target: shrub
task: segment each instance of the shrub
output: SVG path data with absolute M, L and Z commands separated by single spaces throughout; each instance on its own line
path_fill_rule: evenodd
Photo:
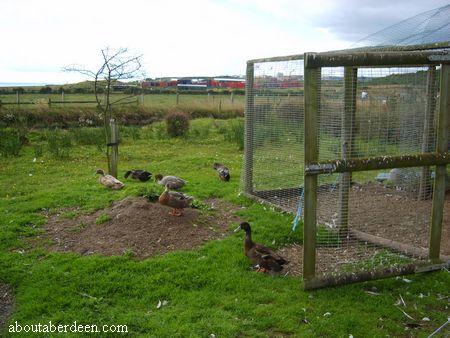
M 190 124 L 189 117 L 187 114 L 179 112 L 172 112 L 167 115 L 166 120 L 166 126 L 168 135 L 172 137 L 177 137 L 184 136 L 189 132 L 189 128 Z
M 0 129 L 0 156 L 6 157 L 11 156 L 18 156 L 22 147 L 21 136 L 20 132 L 16 130 L 4 129 Z
M 45 87 L 41 87 L 39 91 L 39 93 L 43 94 L 47 94 L 52 93 L 52 88 L 48 86 L 43 86 Z

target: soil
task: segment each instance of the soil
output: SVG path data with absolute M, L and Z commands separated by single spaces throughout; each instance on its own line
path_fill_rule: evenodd
M 370 183 L 365 185 L 353 187 L 350 196 L 350 208 L 349 219 L 352 220 L 351 226 L 355 229 L 384 238 L 426 249 L 428 248 L 432 205 L 432 200 L 420 201 L 411 197 L 407 192 L 385 187 L 381 184 L 375 183 Z M 445 199 L 441 243 L 441 254 L 446 255 L 450 255 L 450 194 L 447 194 Z
M 387 187 L 380 183 L 372 182 L 365 184 L 353 184 L 349 196 L 349 228 L 361 231 L 384 238 L 426 249 L 428 246 L 431 217 L 432 200 L 419 201 L 411 193 Z M 334 187 L 320 186 L 318 190 L 318 199 L 317 212 L 318 222 L 332 227 L 337 220 L 338 210 L 338 188 Z M 442 228 L 441 249 L 441 255 L 450 255 L 450 194 L 446 193 Z M 279 206 L 285 211 L 296 212 L 298 203 L 299 193 L 285 194 L 281 197 L 276 197 L 267 198 L 268 201 Z
M 339 272 L 341 267 L 348 264 L 354 264 L 373 257 L 378 251 L 377 247 L 363 245 L 356 243 L 351 243 L 343 247 L 317 247 L 316 252 L 316 274 L 318 275 L 335 272 Z M 283 271 L 284 274 L 292 276 L 302 276 L 303 260 L 303 246 L 298 244 L 294 244 L 282 248 L 277 251 L 278 254 L 287 259 L 290 263 L 286 265 Z
M 195 209 L 185 209 L 182 216 L 176 217 L 169 214 L 170 209 L 157 203 L 153 203 L 142 197 L 130 197 L 123 200 L 115 202 L 109 207 L 91 214 L 79 216 L 73 219 L 64 218 L 61 214 L 49 216 L 45 227 L 46 232 L 37 239 L 37 243 L 42 243 L 46 239 L 50 239 L 52 243 L 49 247 L 50 251 L 67 252 L 76 252 L 82 255 L 100 254 L 107 255 L 120 255 L 129 253 L 139 258 L 143 258 L 176 250 L 191 249 L 199 246 L 206 241 L 221 238 L 227 234 L 230 224 L 241 222 L 234 213 L 241 208 L 218 199 L 211 199 L 203 202 L 213 210 L 209 211 L 202 211 Z M 104 214 L 108 215 L 103 223 L 95 222 L 100 217 L 105 218 Z
M 0 283 L 0 332 L 6 324 L 9 319 L 13 309 L 14 301 L 13 295 L 12 288 L 6 284 L 4 284 Z

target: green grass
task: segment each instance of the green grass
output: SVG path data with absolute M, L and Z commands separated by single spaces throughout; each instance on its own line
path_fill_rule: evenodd
M 88 212 L 106 207 L 113 201 L 132 195 L 154 196 L 161 188 L 153 182 L 142 183 L 129 180 L 121 191 L 111 191 L 98 184 L 94 169 L 105 166 L 104 157 L 95 144 L 83 145 L 75 141 L 71 143 L 70 153 L 64 158 L 55 158 L 45 149 L 35 162 L 34 142 L 41 142 L 39 132 L 33 136 L 31 145 L 23 148 L 19 157 L 0 158 L 0 281 L 13 285 L 17 303 L 10 324 L 18 321 L 21 325 L 50 321 L 63 324 L 79 323 L 126 324 L 131 336 L 168 337 L 207 337 L 214 333 L 218 337 L 269 337 L 286 336 L 353 337 L 426 336 L 448 319 L 448 301 L 438 295 L 449 296 L 450 274 L 446 271 L 408 277 L 411 283 L 395 278 L 309 292 L 303 291 L 301 278 L 263 275 L 250 271 L 248 262 L 242 251 L 242 233 L 206 243 L 197 250 L 175 252 L 139 261 L 129 253 L 119 257 L 87 256 L 65 253 L 50 253 L 41 248 L 31 249 L 26 240 L 38 234 L 47 214 L 78 206 L 77 213 Z M 190 182 L 183 191 L 200 201 L 210 197 L 219 197 L 242 206 L 239 215 L 253 225 L 255 240 L 275 248 L 289 243 L 301 241 L 299 233 L 290 234 L 291 216 L 275 212 L 270 208 L 238 196 L 242 157 L 237 143 L 226 141 L 220 131 L 223 121 L 200 119 L 191 123 L 199 131 L 184 138 L 170 139 L 148 127 L 141 129 L 138 138 L 125 134 L 120 149 L 120 177 L 127 169 L 141 167 L 156 173 L 179 175 Z M 409 321 L 395 305 L 400 293 L 408 306 L 402 309 L 416 319 L 428 317 L 432 320 L 414 331 L 404 331 L 404 323 Z M 225 163 L 231 168 L 232 180 L 228 183 L 220 182 L 211 166 L 216 161 Z M 365 290 L 376 286 L 379 296 L 368 295 Z M 168 303 L 157 309 L 159 299 Z M 81 231 L 85 225 L 81 224 L 72 231 Z M 301 322 L 306 317 L 309 324 Z
M 102 224 L 109 221 L 110 219 L 111 221 L 111 217 L 108 214 L 104 213 L 103 213 L 98 217 L 96 218 L 95 223 L 98 225 Z
M 178 99 L 178 106 L 195 108 L 201 106 L 214 107 L 218 107 L 220 101 L 223 109 L 240 107 L 243 109 L 245 99 L 244 95 L 234 95 L 232 103 L 230 94 L 216 94 L 208 96 L 207 94 L 186 94 L 180 93 Z M 176 94 L 145 94 L 143 105 L 146 107 L 151 107 L 157 109 L 164 109 L 177 107 L 177 99 Z M 44 107 L 48 105 L 48 100 L 55 101 L 61 101 L 61 94 L 27 94 L 20 94 L 20 102 L 32 102 L 39 106 Z M 64 94 L 64 101 L 91 101 L 95 100 L 94 94 Z M 6 95 L 8 94 L 0 94 L 0 99 L 3 103 L 16 102 L 16 94 Z M 114 101 L 129 95 L 124 94 L 119 93 L 111 95 L 111 100 Z M 68 103 L 64 105 L 69 107 L 78 106 L 82 105 L 77 103 L 73 104 Z M 90 104 L 83 104 L 82 107 L 95 107 L 95 103 Z M 133 100 L 140 100 L 140 96 L 136 96 Z M 23 105 L 29 107 L 32 105 Z

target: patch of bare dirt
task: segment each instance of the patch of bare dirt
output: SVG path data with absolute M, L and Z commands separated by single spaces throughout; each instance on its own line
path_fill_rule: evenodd
M 14 300 L 12 289 L 9 285 L 0 283 L 0 332 L 9 319 L 13 310 Z
M 421 201 L 411 197 L 408 193 L 390 188 L 386 188 L 382 184 L 370 183 L 359 187 L 353 187 L 350 194 L 350 207 L 349 218 L 351 227 L 373 235 L 422 248 L 427 249 L 428 245 L 431 220 L 432 200 Z M 450 255 L 450 194 L 447 194 L 445 199 L 441 243 L 441 254 L 446 255 Z
M 81 215 L 73 219 L 67 219 L 57 215 L 50 216 L 44 228 L 45 232 L 37 241 L 42 243 L 41 239 L 50 239 L 53 244 L 48 249 L 61 252 L 75 252 L 85 255 L 95 254 L 114 255 L 121 255 L 129 252 L 138 257 L 143 258 L 176 250 L 196 248 L 206 241 L 224 237 L 231 222 L 241 221 L 234 213 L 241 208 L 219 199 L 211 199 L 203 202 L 211 207 L 212 211 L 202 211 L 195 209 L 185 209 L 182 217 L 176 217 L 169 215 L 170 208 L 151 202 L 144 198 L 129 197 L 123 200 L 115 202 L 109 207 L 88 215 Z M 108 219 L 102 223 L 98 222 L 99 218 Z
M 367 259 L 371 258 L 378 252 L 377 248 L 358 243 L 349 243 L 349 245 L 338 247 L 317 247 L 316 252 L 316 271 L 317 275 L 334 272 L 339 272 L 344 265 L 355 264 Z M 283 273 L 293 276 L 302 276 L 303 260 L 303 246 L 298 244 L 294 244 L 279 249 L 277 253 L 287 259 L 290 263 L 284 267 Z

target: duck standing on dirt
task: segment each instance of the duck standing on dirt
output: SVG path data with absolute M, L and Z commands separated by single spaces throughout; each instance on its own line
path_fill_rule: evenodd
M 167 185 L 164 191 L 159 197 L 159 203 L 162 205 L 168 206 L 172 208 L 170 214 L 174 216 L 182 216 L 182 209 L 189 207 L 193 200 L 193 197 L 191 197 L 179 192 L 170 191 Z
M 216 162 L 216 163 L 213 164 L 213 168 L 218 172 L 219 178 L 223 181 L 227 181 L 227 183 L 230 179 L 230 172 L 228 168 L 222 164 Z
M 132 169 L 134 170 L 130 170 L 125 173 L 124 177 L 127 178 L 131 175 L 131 178 L 138 180 L 142 182 L 148 181 L 152 176 L 153 175 L 149 172 L 144 170 L 140 170 Z
M 269 271 L 278 272 L 282 270 L 284 265 L 290 263 L 286 259 L 280 256 L 264 245 L 253 242 L 251 236 L 251 228 L 248 222 L 242 222 L 234 231 L 244 230 L 246 234 L 244 242 L 244 250 L 245 254 L 252 262 L 256 266 L 258 266 L 258 272 L 265 272 Z
M 187 182 L 187 181 L 175 176 L 164 176 L 164 178 L 161 174 L 157 174 L 154 179 L 158 182 L 157 183 L 163 186 L 168 187 L 168 189 L 174 190 L 178 190 L 182 188 Z
M 96 173 L 101 175 L 99 178 L 99 182 L 103 185 L 114 190 L 119 190 L 123 188 L 124 184 L 120 181 L 114 177 L 108 174 L 105 174 L 104 170 L 100 169 L 97 169 Z

